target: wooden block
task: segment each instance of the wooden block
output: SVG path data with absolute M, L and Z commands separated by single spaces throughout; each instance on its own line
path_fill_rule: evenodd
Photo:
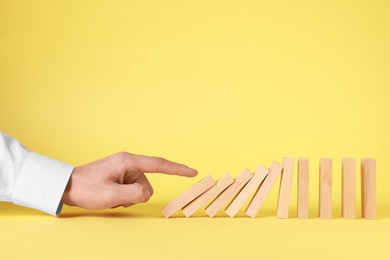
M 216 185 L 215 185 L 209 189 L 197 198 L 191 202 L 182 209 L 183 212 L 186 217 L 189 217 L 194 214 L 194 213 L 208 202 L 217 196 L 230 185 L 234 182 L 234 179 L 228 174 L 226 174 L 220 178 L 216 183 Z
M 356 163 L 355 159 L 349 158 L 343 158 L 342 161 L 342 217 L 346 219 L 356 219 Z
M 294 159 L 292 158 L 284 158 L 283 161 L 283 168 L 281 176 L 279 191 L 278 203 L 277 210 L 277 217 L 280 218 L 288 218 L 290 202 L 292 186 L 294 167 Z
M 215 182 L 211 176 L 207 176 L 189 189 L 185 192 L 172 201 L 162 209 L 163 214 L 168 218 L 169 217 L 177 211 L 181 209 L 199 196 L 206 191 L 215 185 Z
M 253 176 L 250 180 L 244 187 L 229 204 L 225 210 L 227 214 L 231 217 L 234 217 L 250 196 L 252 193 L 256 191 L 269 172 L 269 170 L 262 165 L 260 165 L 256 170 Z
M 231 199 L 242 189 L 253 176 L 253 175 L 248 169 L 244 169 L 236 178 L 233 184 L 232 184 L 226 189 L 214 200 L 206 207 L 205 212 L 211 217 L 215 216 L 216 213 Z
M 255 194 L 251 201 L 246 210 L 246 214 L 252 218 L 256 217 L 256 216 L 260 209 L 265 199 L 266 198 L 277 179 L 281 172 L 283 168 L 283 166 L 282 165 L 275 162 L 273 162 L 270 167 L 269 169 L 269 173 Z
M 361 185 L 362 193 L 361 191 L 362 212 L 362 216 L 366 219 L 372 220 L 376 219 L 376 161 L 377 160 L 373 159 L 366 158 L 361 160 Z
M 308 219 L 309 215 L 309 159 L 307 158 L 299 158 L 298 161 L 298 193 L 297 210 L 297 214 L 299 219 Z
M 322 158 L 320 160 L 319 193 L 319 215 L 321 219 L 332 219 L 332 159 Z

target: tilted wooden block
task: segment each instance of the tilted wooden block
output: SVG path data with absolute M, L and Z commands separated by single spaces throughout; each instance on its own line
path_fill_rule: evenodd
M 321 158 L 320 160 L 319 193 L 319 215 L 321 219 L 331 219 L 332 217 L 332 159 L 325 158 Z
M 253 176 L 250 180 L 245 186 L 229 204 L 225 210 L 225 211 L 230 217 L 234 217 L 242 206 L 243 206 L 252 193 L 256 191 L 269 172 L 269 170 L 262 165 L 260 165 L 256 170 L 253 175 Z
M 361 160 L 361 185 L 362 193 L 361 191 L 362 213 L 362 217 L 371 220 L 376 219 L 376 163 L 375 159 L 366 158 Z
M 297 214 L 299 219 L 308 219 L 309 215 L 309 159 L 307 158 L 299 158 L 298 161 L 298 193 L 297 210 Z
M 185 192 L 172 201 L 162 209 L 163 214 L 168 218 L 169 217 L 177 211 L 181 209 L 199 196 L 207 190 L 214 186 L 216 184 L 212 177 L 211 176 L 207 176 L 189 189 Z
M 288 218 L 290 202 L 292 186 L 294 167 L 294 159 L 292 158 L 284 158 L 283 161 L 283 168 L 281 176 L 279 191 L 278 203 L 277 210 L 277 217 L 280 218 Z
M 343 158 L 342 161 L 342 217 L 346 219 L 356 219 L 356 163 L 355 159 L 349 158 Z
M 283 166 L 282 165 L 275 162 L 273 162 L 270 167 L 269 169 L 269 173 L 255 194 L 251 201 L 246 210 L 246 214 L 252 218 L 256 217 L 256 216 L 260 209 L 265 199 L 266 198 L 277 179 L 281 172 L 283 168 Z
M 232 184 L 226 189 L 214 200 L 206 207 L 205 212 L 211 217 L 215 216 L 215 215 L 219 210 L 220 209 L 242 189 L 253 176 L 253 175 L 248 169 L 244 169 L 237 177 L 234 182 L 233 184 Z
M 234 182 L 234 179 L 228 174 L 226 174 L 220 178 L 216 183 L 216 185 L 215 185 L 209 189 L 197 198 L 191 202 L 182 209 L 183 212 L 186 217 L 189 217 L 194 214 L 194 213 L 208 202 L 214 198 L 218 195 L 230 185 Z

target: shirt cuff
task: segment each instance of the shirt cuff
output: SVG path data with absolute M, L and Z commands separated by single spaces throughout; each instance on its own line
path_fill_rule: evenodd
M 18 176 L 12 192 L 12 202 L 19 205 L 36 209 L 57 216 L 61 211 L 62 207 L 61 198 L 74 168 L 73 166 L 33 152 L 29 152 L 25 160 Z

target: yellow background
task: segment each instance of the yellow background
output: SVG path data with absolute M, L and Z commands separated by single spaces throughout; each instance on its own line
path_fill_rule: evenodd
M 390 1 L 378 1 L 156 1 L 11 1 L 0 0 L 0 130 L 15 137 L 32 150 L 75 165 L 80 165 L 121 150 L 140 154 L 157 155 L 187 164 L 199 170 L 199 176 L 194 179 L 149 174 L 156 193 L 149 203 L 126 209 L 95 211 L 64 207 L 61 217 L 56 218 L 34 210 L 21 208 L 8 203 L 0 203 L 0 249 L 2 258 L 77 259 L 240 259 L 387 259 L 390 227 L 389 195 L 390 117 Z M 253 171 L 260 162 L 268 166 L 273 160 L 280 162 L 283 156 L 310 158 L 310 220 L 296 220 L 296 180 L 295 176 L 290 219 L 281 221 L 275 217 L 278 187 L 274 187 L 257 219 L 250 219 L 241 212 L 234 220 L 220 212 L 217 218 L 209 219 L 201 210 L 194 218 L 184 219 L 180 213 L 171 219 L 164 219 L 160 208 L 203 177 L 210 174 L 216 178 L 228 172 L 235 176 L 246 166 Z M 342 157 L 372 157 L 377 159 L 378 221 L 361 220 L 346 221 L 340 218 L 340 162 Z M 334 180 L 334 220 L 326 221 L 318 219 L 318 160 L 321 156 L 333 158 Z M 360 187 L 358 183 L 358 213 L 360 209 Z

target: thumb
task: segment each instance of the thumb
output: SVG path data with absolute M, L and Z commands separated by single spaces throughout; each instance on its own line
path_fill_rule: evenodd
M 146 202 L 150 199 L 151 195 L 147 188 L 143 185 L 138 183 L 133 183 L 135 184 L 117 184 L 116 187 L 116 205 L 122 205 L 129 204 L 142 203 Z

